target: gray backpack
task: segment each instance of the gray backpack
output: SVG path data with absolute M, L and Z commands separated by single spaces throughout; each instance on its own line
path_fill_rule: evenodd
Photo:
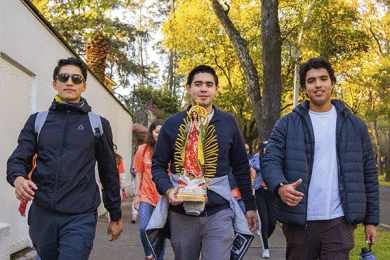
M 103 129 L 101 120 L 100 116 L 92 112 L 88 112 L 89 121 L 90 123 L 96 139 L 99 140 L 103 134 Z M 34 127 L 35 131 L 37 134 L 37 141 L 39 141 L 39 138 L 40 132 L 46 120 L 49 111 L 48 110 L 46 111 L 38 112 L 35 122 L 35 126 Z

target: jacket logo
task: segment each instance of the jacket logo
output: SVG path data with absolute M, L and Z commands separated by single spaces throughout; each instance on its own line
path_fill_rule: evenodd
M 78 130 L 84 130 L 84 128 L 82 124 L 80 124 L 77 129 Z

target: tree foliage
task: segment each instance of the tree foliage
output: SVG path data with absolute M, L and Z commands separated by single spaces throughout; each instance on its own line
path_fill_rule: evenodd
M 386 130 L 389 118 L 389 55 L 389 2 L 384 0 L 377 1 L 371 0 L 279 0 L 279 22 L 281 33 L 280 39 L 282 44 L 281 64 L 282 86 L 281 105 L 282 115 L 292 110 L 292 103 L 294 72 L 297 57 L 294 54 L 299 47 L 299 63 L 313 57 L 322 56 L 329 59 L 335 69 L 338 81 L 333 97 L 341 99 L 351 110 L 369 123 L 380 117 L 382 120 L 377 121 L 377 130 L 389 140 Z M 177 74 L 185 75 L 195 66 L 203 63 L 215 67 L 220 78 L 220 92 L 215 102 L 221 108 L 230 112 L 237 117 L 242 130 L 248 129 L 254 120 L 248 97 L 245 93 L 246 79 L 233 45 L 224 31 L 222 25 L 212 11 L 211 1 L 176 1 L 175 11 L 163 25 L 164 45 L 175 51 L 178 56 Z M 231 6 L 228 15 L 244 40 L 259 76 L 259 88 L 263 92 L 262 62 L 270 62 L 262 56 L 262 40 L 261 25 L 264 21 L 260 15 L 261 1 L 231 0 L 226 2 Z M 301 91 L 299 101 L 303 101 L 306 97 Z M 310 16 L 305 20 L 310 7 Z
M 187 75 L 191 69 L 200 64 L 208 64 L 215 68 L 220 79 L 220 90 L 215 102 L 218 107 L 233 114 L 237 119 L 243 132 L 245 138 L 250 141 L 257 137 L 256 127 L 251 105 L 246 90 L 246 81 L 245 74 L 241 66 L 235 50 L 229 38 L 224 31 L 209 2 L 204 0 L 200 1 L 188 0 L 186 1 L 176 1 L 175 11 L 164 25 L 162 31 L 164 35 L 164 39 L 163 44 L 168 48 L 176 52 L 179 58 L 178 64 L 177 73 L 181 75 Z M 229 17 L 245 41 L 250 55 L 257 70 L 258 75 L 262 76 L 261 63 L 261 46 L 256 42 L 261 34 L 260 9 L 259 3 L 252 1 L 252 5 L 248 5 L 249 1 L 230 1 L 230 6 Z
M 135 48 L 135 41 L 137 37 L 142 37 L 149 40 L 149 35 L 147 31 L 137 29 L 134 25 L 124 22 L 117 17 L 113 16 L 112 12 L 121 8 L 127 8 L 129 1 L 125 0 L 44 0 L 46 1 L 33 0 L 33 2 L 42 13 L 52 24 L 79 55 L 85 56 L 86 52 L 87 40 L 95 35 L 97 30 L 104 35 L 109 45 L 106 71 L 106 75 L 111 78 L 117 75 L 120 85 L 125 87 L 130 85 L 130 75 L 139 74 L 147 75 L 152 69 L 148 66 L 140 63 L 134 58 Z
M 145 87 L 141 86 L 134 90 L 131 95 L 123 97 L 122 98 L 131 114 L 133 115 L 133 121 L 139 123 L 144 123 L 142 119 L 145 116 L 147 116 L 147 110 L 151 110 L 155 114 L 158 119 L 166 119 L 167 117 L 180 111 L 181 107 L 181 99 L 177 95 L 172 93 L 169 89 L 156 89 L 150 86 Z

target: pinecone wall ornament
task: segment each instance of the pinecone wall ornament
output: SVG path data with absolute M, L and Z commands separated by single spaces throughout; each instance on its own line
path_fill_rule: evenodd
M 87 44 L 86 58 L 86 62 L 89 67 L 95 74 L 101 82 L 104 82 L 105 74 L 106 61 L 108 52 L 109 45 L 106 40 L 104 35 L 100 31 L 96 31 L 93 36 L 88 39 Z

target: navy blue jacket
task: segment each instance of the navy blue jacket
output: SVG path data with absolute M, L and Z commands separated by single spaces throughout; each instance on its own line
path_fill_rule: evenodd
M 214 177 L 220 177 L 228 174 L 230 165 L 247 211 L 256 209 L 254 198 L 251 188 L 251 179 L 248 158 L 246 152 L 245 145 L 243 140 L 237 123 L 234 117 L 230 114 L 214 107 L 214 115 L 209 124 L 215 127 L 214 135 L 216 135 L 218 147 L 217 169 Z M 152 170 L 153 180 L 159 193 L 163 196 L 168 189 L 173 187 L 167 172 L 169 162 L 171 172 L 176 174 L 175 163 L 174 157 L 175 155 L 175 144 L 178 137 L 180 125 L 182 125 L 190 107 L 186 110 L 178 113 L 167 118 L 161 128 L 152 158 Z M 225 200 L 215 193 L 208 192 L 208 202 L 206 205 L 206 210 L 208 206 L 216 207 Z
M 92 110 L 87 103 L 81 108 L 76 107 L 54 101 L 51 106 L 46 120 L 41 130 L 38 144 L 34 126 L 37 113 L 30 116 L 20 134 L 17 147 L 7 162 L 7 180 L 12 186 L 19 175 L 27 179 L 32 167 L 33 156 L 37 153 L 36 167 L 32 174 L 32 181 L 39 187 L 35 192 L 33 203 L 45 209 L 59 213 L 72 214 L 79 214 L 96 211 L 101 202 L 99 190 L 95 177 L 95 165 L 98 160 L 99 177 L 104 188 L 105 207 L 110 212 L 110 216 L 113 221 L 121 219 L 119 177 L 114 154 L 111 128 L 108 121 L 102 117 L 103 136 L 96 142 L 87 113 Z
M 279 222 L 296 225 L 306 226 L 308 190 L 313 166 L 315 141 L 313 129 L 309 114 L 309 101 L 305 101 L 288 114 L 278 120 L 275 125 L 268 144 L 265 155 L 261 163 L 263 178 L 268 188 L 276 195 L 279 183 L 293 183 L 300 178 L 304 181 L 296 189 L 305 194 L 299 204 L 292 208 L 278 199 L 277 208 L 277 214 Z M 333 100 L 332 103 L 337 111 L 336 136 L 336 146 L 338 165 L 338 171 L 339 189 L 342 208 L 348 223 L 353 224 L 361 223 L 379 225 L 379 186 L 375 164 L 375 160 L 371 142 L 365 123 L 350 112 L 341 101 Z

